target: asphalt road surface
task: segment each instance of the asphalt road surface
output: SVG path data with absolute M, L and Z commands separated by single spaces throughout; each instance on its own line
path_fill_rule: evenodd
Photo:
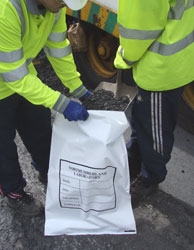
M 162 190 L 168 193 L 194 207 L 194 136 L 183 129 L 177 125 L 175 132 L 175 142 L 172 154 L 171 159 L 167 165 L 168 173 L 167 177 L 164 183 L 161 184 L 160 187 Z

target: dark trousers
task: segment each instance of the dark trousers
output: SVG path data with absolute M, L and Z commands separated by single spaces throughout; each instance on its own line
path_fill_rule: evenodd
M 44 173 L 48 171 L 50 149 L 51 137 L 51 114 L 50 110 L 42 106 L 34 105 L 32 104 L 22 97 L 14 93 L 13 95 L 0 101 L 0 187 L 4 194 L 11 192 L 19 191 L 25 187 L 26 183 L 23 177 L 21 169 L 18 160 L 17 147 L 14 141 L 16 134 L 16 130 L 17 130 L 26 148 L 31 155 L 32 159 L 36 164 L 38 171 Z
M 177 89 L 168 91 L 156 92 L 146 91 L 138 88 L 138 93 L 132 104 L 130 117 L 129 118 L 132 131 L 131 137 L 127 147 L 129 159 L 129 166 L 131 161 L 132 163 L 131 167 L 136 168 L 136 172 L 141 171 L 145 185 L 150 186 L 148 185 L 163 182 L 167 173 L 166 164 L 170 159 L 174 141 L 174 132 L 177 119 L 179 102 L 183 91 L 183 87 Z

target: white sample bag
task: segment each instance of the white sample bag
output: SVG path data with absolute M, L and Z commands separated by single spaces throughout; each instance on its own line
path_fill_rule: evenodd
M 65 119 L 63 115 L 57 113 L 53 126 L 50 160 L 48 176 L 48 183 L 46 199 L 46 210 L 45 235 L 61 235 L 65 234 L 70 235 L 97 234 L 136 234 L 136 227 L 131 204 L 131 198 L 129 192 L 130 186 L 130 182 L 128 162 L 126 147 L 123 134 L 129 126 L 124 112 L 112 111 L 89 111 L 89 117 L 87 121 L 70 122 Z

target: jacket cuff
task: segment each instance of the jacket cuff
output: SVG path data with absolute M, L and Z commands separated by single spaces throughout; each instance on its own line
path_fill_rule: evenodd
M 71 93 L 72 96 L 79 99 L 80 97 L 84 96 L 87 92 L 88 91 L 83 84 L 81 86 L 76 89 L 76 90 Z
M 124 51 L 122 47 L 121 48 L 121 44 L 117 50 L 116 56 L 114 62 L 114 66 L 118 69 L 128 69 L 132 67 L 136 62 L 132 62 L 128 61 L 125 59 L 124 58 Z
M 70 101 L 71 100 L 67 97 L 61 94 L 58 99 L 54 106 L 53 105 L 53 110 L 54 110 L 60 113 L 64 113 L 65 109 L 66 109 Z

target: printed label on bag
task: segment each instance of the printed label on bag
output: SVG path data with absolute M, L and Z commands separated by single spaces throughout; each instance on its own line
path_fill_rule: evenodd
M 70 208 L 81 209 L 86 212 L 90 210 L 99 211 L 103 211 L 112 209 L 116 207 L 116 196 L 114 182 L 116 171 L 116 167 L 108 166 L 104 168 L 94 168 L 82 165 L 68 161 L 64 160 L 60 160 L 60 170 L 59 174 L 60 182 L 59 198 L 60 204 L 62 208 Z

